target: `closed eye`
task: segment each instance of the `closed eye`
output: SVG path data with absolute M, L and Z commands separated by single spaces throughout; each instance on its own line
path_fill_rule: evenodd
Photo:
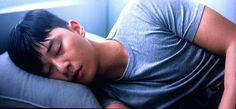
M 56 56 L 60 55 L 62 51 L 62 43 L 60 43 L 59 47 L 56 53 Z

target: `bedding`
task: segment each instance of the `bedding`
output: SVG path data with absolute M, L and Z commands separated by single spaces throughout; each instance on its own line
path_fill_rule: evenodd
M 50 79 L 34 75 L 24 71 L 19 68 L 11 61 L 9 56 L 7 52 L 0 55 L 0 78 L 1 76 L 0 83 L 0 107 L 38 107 L 42 108 L 53 107 L 59 107 L 61 108 L 66 107 L 70 107 L 97 108 L 101 108 L 99 103 L 89 88 L 83 85 L 76 83 L 69 82 L 58 80 Z M 86 33 L 88 37 L 93 40 L 103 40 L 103 38 L 97 36 L 90 33 Z

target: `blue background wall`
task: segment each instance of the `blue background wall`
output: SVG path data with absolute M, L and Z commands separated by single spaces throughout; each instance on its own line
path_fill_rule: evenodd
M 236 0 L 201 0 L 201 2 L 212 8 L 224 16 L 228 19 L 235 23 L 236 25 Z
M 0 53 L 1 53 L 5 50 L 6 46 L 7 35 L 12 26 L 14 26 L 24 15 L 28 10 L 36 9 L 40 8 L 41 9 L 45 9 L 66 20 L 74 19 L 84 26 L 85 30 L 88 32 L 99 35 L 103 37 L 106 37 L 117 19 L 121 11 L 125 5 L 128 1 L 129 0 L 8 0 L 10 1 L 4 0 L 0 0 L 0 25 L 1 23 L 0 30 Z
M 119 16 L 121 11 L 127 3 L 129 1 L 127 0 L 108 0 L 108 14 L 107 12 L 108 16 L 108 20 L 107 31 L 110 31 L 116 21 Z
M 66 20 L 73 19 L 77 20 L 81 24 L 82 24 L 87 32 L 93 33 L 101 36 L 106 37 L 117 19 L 121 11 L 129 0 L 0 0 L 0 25 L 1 23 L 0 30 L 0 54 L 5 50 L 6 44 L 7 35 L 11 27 L 16 24 L 27 11 L 33 9 L 38 8 L 42 8 L 47 10 L 53 13 Z M 198 0 L 210 7 L 214 9 L 227 18 L 236 24 L 236 10 L 235 6 L 236 4 L 236 0 Z

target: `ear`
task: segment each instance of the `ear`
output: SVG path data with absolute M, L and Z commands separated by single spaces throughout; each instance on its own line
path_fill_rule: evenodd
M 85 32 L 83 27 L 75 20 L 69 20 L 68 23 L 69 30 L 70 29 L 74 32 L 75 32 L 80 35 L 80 36 L 85 37 Z

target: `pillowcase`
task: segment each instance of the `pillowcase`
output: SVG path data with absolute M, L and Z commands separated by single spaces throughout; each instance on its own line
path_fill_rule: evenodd
M 85 108 L 89 107 L 90 108 L 101 108 L 101 106 L 98 102 L 94 95 L 89 88 L 83 85 L 76 83 L 69 82 L 58 80 L 50 79 L 34 75 L 26 72 L 20 69 L 11 61 L 9 56 L 7 52 L 6 52 L 0 55 L 0 75 L 1 79 L 0 80 L 0 107 L 43 107 L 41 108 L 48 107 L 77 107 L 81 108 L 81 107 Z

